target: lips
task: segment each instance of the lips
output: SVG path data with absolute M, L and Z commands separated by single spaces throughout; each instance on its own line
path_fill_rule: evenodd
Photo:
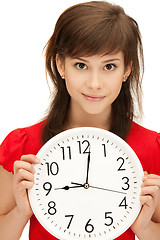
M 105 97 L 106 96 L 94 95 L 89 95 L 82 93 L 83 96 L 89 101 L 93 102 L 97 102 L 102 101 Z

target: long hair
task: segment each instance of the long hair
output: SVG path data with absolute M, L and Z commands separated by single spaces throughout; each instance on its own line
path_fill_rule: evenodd
M 112 103 L 112 121 L 110 131 L 118 135 L 123 138 L 128 134 L 134 117 L 138 111 L 137 110 L 142 111 L 141 97 L 141 83 L 144 67 L 142 42 L 138 25 L 136 21 L 125 13 L 122 7 L 103 1 L 90 1 L 92 2 L 81 3 L 73 6 L 64 11 L 60 16 L 55 26 L 53 34 L 47 43 L 45 47 L 46 70 L 54 85 L 55 92 L 53 94 L 53 98 L 45 122 L 42 134 L 42 142 L 44 143 L 52 137 L 63 130 L 64 125 L 67 115 L 70 99 L 70 97 L 67 91 L 64 79 L 62 79 L 57 69 L 56 62 L 56 55 L 57 53 L 63 62 L 66 56 L 74 57 L 77 56 L 92 56 L 98 54 L 108 54 L 122 51 L 124 55 L 124 63 L 125 67 L 132 63 L 132 70 L 126 82 L 122 84 L 122 87 L 119 95 L 116 100 Z M 136 103 L 136 110 L 135 108 L 135 101 Z

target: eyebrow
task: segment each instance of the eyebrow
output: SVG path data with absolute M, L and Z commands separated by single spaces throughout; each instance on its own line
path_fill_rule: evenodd
M 90 62 L 80 57 L 74 57 L 71 59 L 75 59 L 85 62 Z
M 111 62 L 116 61 L 120 61 L 120 59 L 118 58 L 110 58 L 112 59 L 108 59 L 102 62 L 103 63 Z M 86 62 L 88 63 L 89 61 L 80 57 L 73 57 L 73 59 L 76 59 L 81 61 Z
M 102 62 L 104 63 L 116 61 L 120 61 L 120 59 L 118 58 L 110 58 L 112 59 L 108 59 Z

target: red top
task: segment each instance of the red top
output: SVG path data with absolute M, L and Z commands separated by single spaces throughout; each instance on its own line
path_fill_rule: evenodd
M 27 154 L 32 154 L 36 155 L 39 150 L 42 146 L 40 140 L 41 131 L 43 126 L 43 121 L 37 124 L 30 127 L 15 130 L 8 135 L 2 143 L 0 147 L 0 164 L 8 171 L 13 173 L 13 165 L 14 161 L 19 160 L 22 155 Z M 131 130 L 128 137 L 126 141 L 132 148 L 140 159 L 143 169 L 149 173 L 153 173 L 159 175 L 160 175 L 160 134 L 150 130 L 146 129 L 133 122 Z M 43 228 L 37 220 L 34 215 L 31 218 L 30 223 L 29 240 L 42 240 L 46 239 L 48 240 L 52 240 L 56 239 Z M 132 240 L 136 238 L 130 228 L 126 232 L 116 239 L 119 240 Z

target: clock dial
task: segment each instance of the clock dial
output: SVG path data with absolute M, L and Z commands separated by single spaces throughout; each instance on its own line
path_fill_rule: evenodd
M 96 128 L 75 128 L 61 133 L 50 140 L 42 147 L 37 156 L 41 162 L 39 165 L 34 165 L 36 171 L 35 176 L 35 183 L 33 187 L 29 192 L 29 198 L 34 214 L 42 225 L 52 234 L 56 237 L 63 240 L 80 239 L 95 239 L 106 240 L 113 239 L 122 234 L 133 222 L 137 216 L 141 208 L 139 198 L 141 190 L 141 180 L 143 175 L 143 171 L 140 163 L 136 155 L 126 142 L 110 132 Z

